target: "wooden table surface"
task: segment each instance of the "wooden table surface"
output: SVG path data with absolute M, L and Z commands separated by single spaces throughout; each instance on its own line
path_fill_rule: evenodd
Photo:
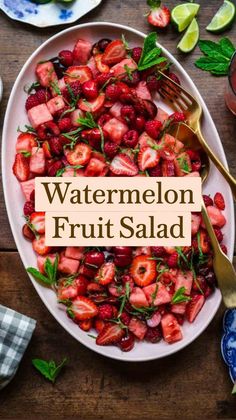
M 176 418 L 180 419 L 213 418 L 236 418 L 236 397 L 231 396 L 232 385 L 220 354 L 220 344 L 223 308 L 219 310 L 215 318 L 205 332 L 191 345 L 177 354 L 159 361 L 143 363 L 124 363 L 107 359 L 94 353 L 78 343 L 57 323 L 44 306 L 31 284 L 19 258 L 9 226 L 4 204 L 4 198 L 1 190 L 0 211 L 0 219 L 1 233 L 0 237 L 1 285 L 0 302 L 37 320 L 37 328 L 14 380 L 0 395 L 0 418 L 10 418 L 25 419 L 38 417 L 92 419 L 140 419 L 144 420 Z M 160 33 L 159 40 L 183 65 L 196 84 L 207 104 L 221 137 L 231 171 L 236 177 L 236 163 L 235 142 L 236 120 L 226 108 L 222 99 L 224 90 L 225 79 L 213 77 L 196 69 L 193 63 L 200 54 L 198 49 L 188 56 L 184 56 L 176 51 L 178 35 L 169 27 L 165 32 Z M 1 106 L 1 124 L 10 91 L 17 74 L 28 57 L 41 43 L 63 28 L 37 29 L 10 20 L 1 12 L 0 19 L 0 71 L 4 84 L 4 97 Z M 145 0 L 103 0 L 101 5 L 81 20 L 81 22 L 98 21 L 107 21 L 123 23 L 147 33 L 150 29 L 143 16 L 147 10 Z M 31 366 L 31 359 L 35 357 L 62 359 L 66 355 L 69 359 L 69 364 L 54 386 L 44 380 Z M 219 37 L 209 35 L 204 29 L 217 8 L 221 4 L 221 0 L 200 0 L 202 7 L 199 16 L 202 38 L 215 40 Z M 225 33 L 236 43 L 236 23 L 230 31 Z M 172 7 L 178 2 L 166 0 L 167 4 Z

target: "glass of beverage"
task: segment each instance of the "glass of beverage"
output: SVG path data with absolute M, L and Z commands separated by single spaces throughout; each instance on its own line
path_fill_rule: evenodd
M 225 101 L 227 106 L 231 112 L 235 115 L 236 115 L 236 51 L 232 57 L 231 62 L 229 68 L 228 78 L 227 83 L 225 95 Z

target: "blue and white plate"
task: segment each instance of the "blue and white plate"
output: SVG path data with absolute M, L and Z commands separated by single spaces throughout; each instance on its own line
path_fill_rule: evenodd
M 0 0 L 0 9 L 6 13 L 10 18 L 39 27 L 45 27 L 71 23 L 77 20 L 100 4 L 102 0 L 75 0 L 71 3 L 67 4 L 53 1 L 46 4 L 38 4 L 34 3 L 29 0 Z
M 225 312 L 223 320 L 223 324 L 224 334 L 221 341 L 221 350 L 224 361 L 228 365 L 229 369 L 229 373 L 232 380 L 234 383 L 236 380 L 236 309 L 230 309 Z

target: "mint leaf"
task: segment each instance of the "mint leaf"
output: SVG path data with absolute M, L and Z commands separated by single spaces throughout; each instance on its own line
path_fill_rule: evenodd
M 160 7 L 161 1 L 162 0 L 147 0 L 147 5 L 152 9 Z
M 67 362 L 67 358 L 64 358 L 61 363 L 57 366 L 56 364 L 53 360 L 47 361 L 46 361 L 42 359 L 33 359 L 32 362 L 33 365 L 45 378 L 54 383 L 62 368 Z
M 222 38 L 219 42 L 220 45 L 222 50 L 224 51 L 225 56 L 226 56 L 230 59 L 231 59 L 233 54 L 234 54 L 235 50 L 235 48 L 231 41 L 227 38 Z
M 90 128 L 94 128 L 97 127 L 97 123 L 94 120 L 93 116 L 90 112 L 86 112 L 86 116 L 87 117 L 83 118 L 82 117 L 77 120 L 82 126 Z
M 138 70 L 142 71 L 155 65 L 157 65 L 163 62 L 167 61 L 168 60 L 164 57 L 160 56 L 162 51 L 161 52 L 161 48 L 157 47 L 156 43 L 157 41 L 157 35 L 154 31 L 145 38 L 143 47 L 143 51 L 138 64 Z
M 188 296 L 184 295 L 185 291 L 186 291 L 185 287 L 180 287 L 175 293 L 173 297 L 171 302 L 172 304 L 176 304 L 188 301 L 192 299 Z
M 199 40 L 198 45 L 201 51 L 207 56 L 213 58 L 217 58 L 222 61 L 222 60 L 227 62 L 229 59 L 225 54 L 220 45 L 210 40 Z
M 218 61 L 220 60 L 216 58 L 206 57 L 200 57 L 195 63 L 196 67 L 197 67 L 205 71 L 207 71 L 221 73 L 221 75 L 227 75 L 228 71 L 229 63 L 225 61 Z
M 53 264 L 48 257 L 46 260 L 44 266 L 45 271 L 47 275 L 48 276 L 43 275 L 41 272 L 36 269 L 32 267 L 27 268 L 27 272 L 28 272 L 33 275 L 34 278 L 41 281 L 42 282 L 47 285 L 50 286 L 56 283 L 57 280 L 56 280 L 58 264 L 58 254 Z

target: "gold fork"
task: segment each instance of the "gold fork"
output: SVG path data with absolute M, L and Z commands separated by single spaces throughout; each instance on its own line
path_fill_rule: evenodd
M 224 166 L 211 149 L 204 138 L 201 131 L 200 122 L 202 114 L 202 107 L 192 95 L 181 86 L 168 77 L 168 76 L 160 71 L 162 78 L 162 84 L 159 92 L 162 97 L 169 102 L 174 109 L 179 112 L 184 112 L 186 116 L 188 125 L 192 128 L 197 136 L 200 143 L 203 149 L 204 150 L 228 183 L 231 189 L 234 198 L 236 201 L 236 180 L 229 172 Z

